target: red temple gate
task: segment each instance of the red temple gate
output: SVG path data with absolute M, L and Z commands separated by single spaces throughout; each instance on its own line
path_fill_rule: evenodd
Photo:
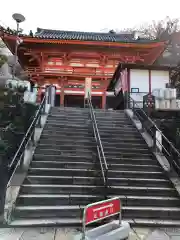
M 34 37 L 26 36 L 19 36 L 23 40 L 18 47 L 18 57 L 21 65 L 27 73 L 31 81 L 38 84 L 39 88 L 39 96 L 41 96 L 41 87 L 52 84 L 56 85 L 56 94 L 59 95 L 56 105 L 68 105 L 68 98 L 74 99 L 74 101 L 79 98 L 83 102 L 85 90 L 85 78 L 92 78 L 92 99 L 101 99 L 95 101 L 100 101 L 99 107 L 105 108 L 106 104 L 106 90 L 108 85 L 119 62 L 121 62 L 153 64 L 157 58 L 164 50 L 166 46 L 166 42 L 160 42 L 140 39 L 135 40 L 131 34 L 99 33 L 72 32 L 64 31 L 57 31 L 42 29 L 38 29 L 38 31 Z M 12 33 L 2 28 L 1 29 L 1 37 L 13 54 L 15 49 L 16 36 Z

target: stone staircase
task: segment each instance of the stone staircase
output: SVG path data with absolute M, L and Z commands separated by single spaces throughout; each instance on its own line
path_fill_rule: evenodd
M 120 196 L 123 205 L 122 218 L 128 220 L 131 224 L 140 225 L 170 225 L 168 226 L 176 225 L 180 225 L 180 198 L 172 183 L 171 182 L 164 172 L 163 169 L 148 148 L 146 143 L 140 134 L 125 115 L 124 111 L 96 111 L 96 118 L 109 170 L 108 179 L 110 188 L 108 193 L 109 197 Z
M 70 225 L 78 225 L 81 223 L 83 207 L 89 203 L 95 202 L 104 199 L 103 194 L 103 190 L 101 178 L 99 175 L 99 169 L 96 153 L 97 151 L 92 132 L 92 125 L 87 110 L 67 108 L 52 108 L 43 131 L 28 172 L 27 176 L 22 184 L 13 214 L 12 225 L 41 225 L 45 224 L 49 225 L 53 224 Z
M 83 207 L 87 204 L 104 199 L 104 189 L 102 185 L 102 181 L 97 154 L 96 144 L 93 137 L 91 120 L 89 120 L 88 109 L 58 108 L 52 108 L 47 120 L 46 124 L 37 147 L 27 175 L 21 187 L 12 216 L 12 220 L 11 224 L 15 226 L 43 225 L 51 225 L 58 224 L 66 226 L 75 226 L 81 224 Z M 121 198 L 123 206 L 122 214 L 123 218 L 136 225 L 160 225 L 165 226 L 180 225 L 180 199 L 178 194 L 173 185 L 163 171 L 158 162 L 149 150 L 145 142 L 139 133 L 122 111 L 111 111 L 95 110 L 97 122 L 105 154 L 109 169 L 108 176 L 108 198 L 118 196 Z

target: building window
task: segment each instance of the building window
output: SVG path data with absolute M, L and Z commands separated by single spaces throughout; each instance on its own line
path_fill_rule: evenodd
M 139 88 L 131 88 L 131 93 L 139 93 Z

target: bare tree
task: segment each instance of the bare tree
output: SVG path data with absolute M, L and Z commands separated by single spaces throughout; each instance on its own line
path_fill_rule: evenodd
M 153 20 L 152 23 L 143 23 L 142 25 L 132 28 L 124 29 L 124 31 L 133 32 L 137 32 L 141 35 L 146 37 L 148 39 L 168 40 L 170 40 L 170 36 L 175 32 L 178 32 L 180 29 L 180 21 L 178 20 L 180 19 L 167 17 L 162 20 L 158 20 L 158 21 Z
M 179 19 L 175 18 L 176 19 L 171 19 L 170 17 L 166 17 L 165 19 L 158 21 L 152 21 L 152 23 L 148 25 L 147 26 L 143 25 L 140 27 L 140 31 L 144 33 L 150 39 L 155 39 L 164 40 L 169 39 L 171 35 L 175 32 L 179 31 L 180 27 L 179 26 Z

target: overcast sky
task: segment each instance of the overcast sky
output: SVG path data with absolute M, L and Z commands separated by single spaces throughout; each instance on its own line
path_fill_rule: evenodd
M 136 26 L 142 23 L 165 18 L 167 16 L 174 18 L 180 18 L 180 0 L 171 0 L 169 6 L 169 1 L 159 0 L 107 0 L 27 0 L 11 0 L 5 1 L 1 0 L 1 6 L 0 23 L 15 28 L 15 25 L 11 17 L 14 12 L 22 13 L 26 18 L 25 22 L 20 25 L 27 33 L 30 30 L 36 31 L 36 27 L 65 30 L 100 31 L 103 29 L 122 29 Z

